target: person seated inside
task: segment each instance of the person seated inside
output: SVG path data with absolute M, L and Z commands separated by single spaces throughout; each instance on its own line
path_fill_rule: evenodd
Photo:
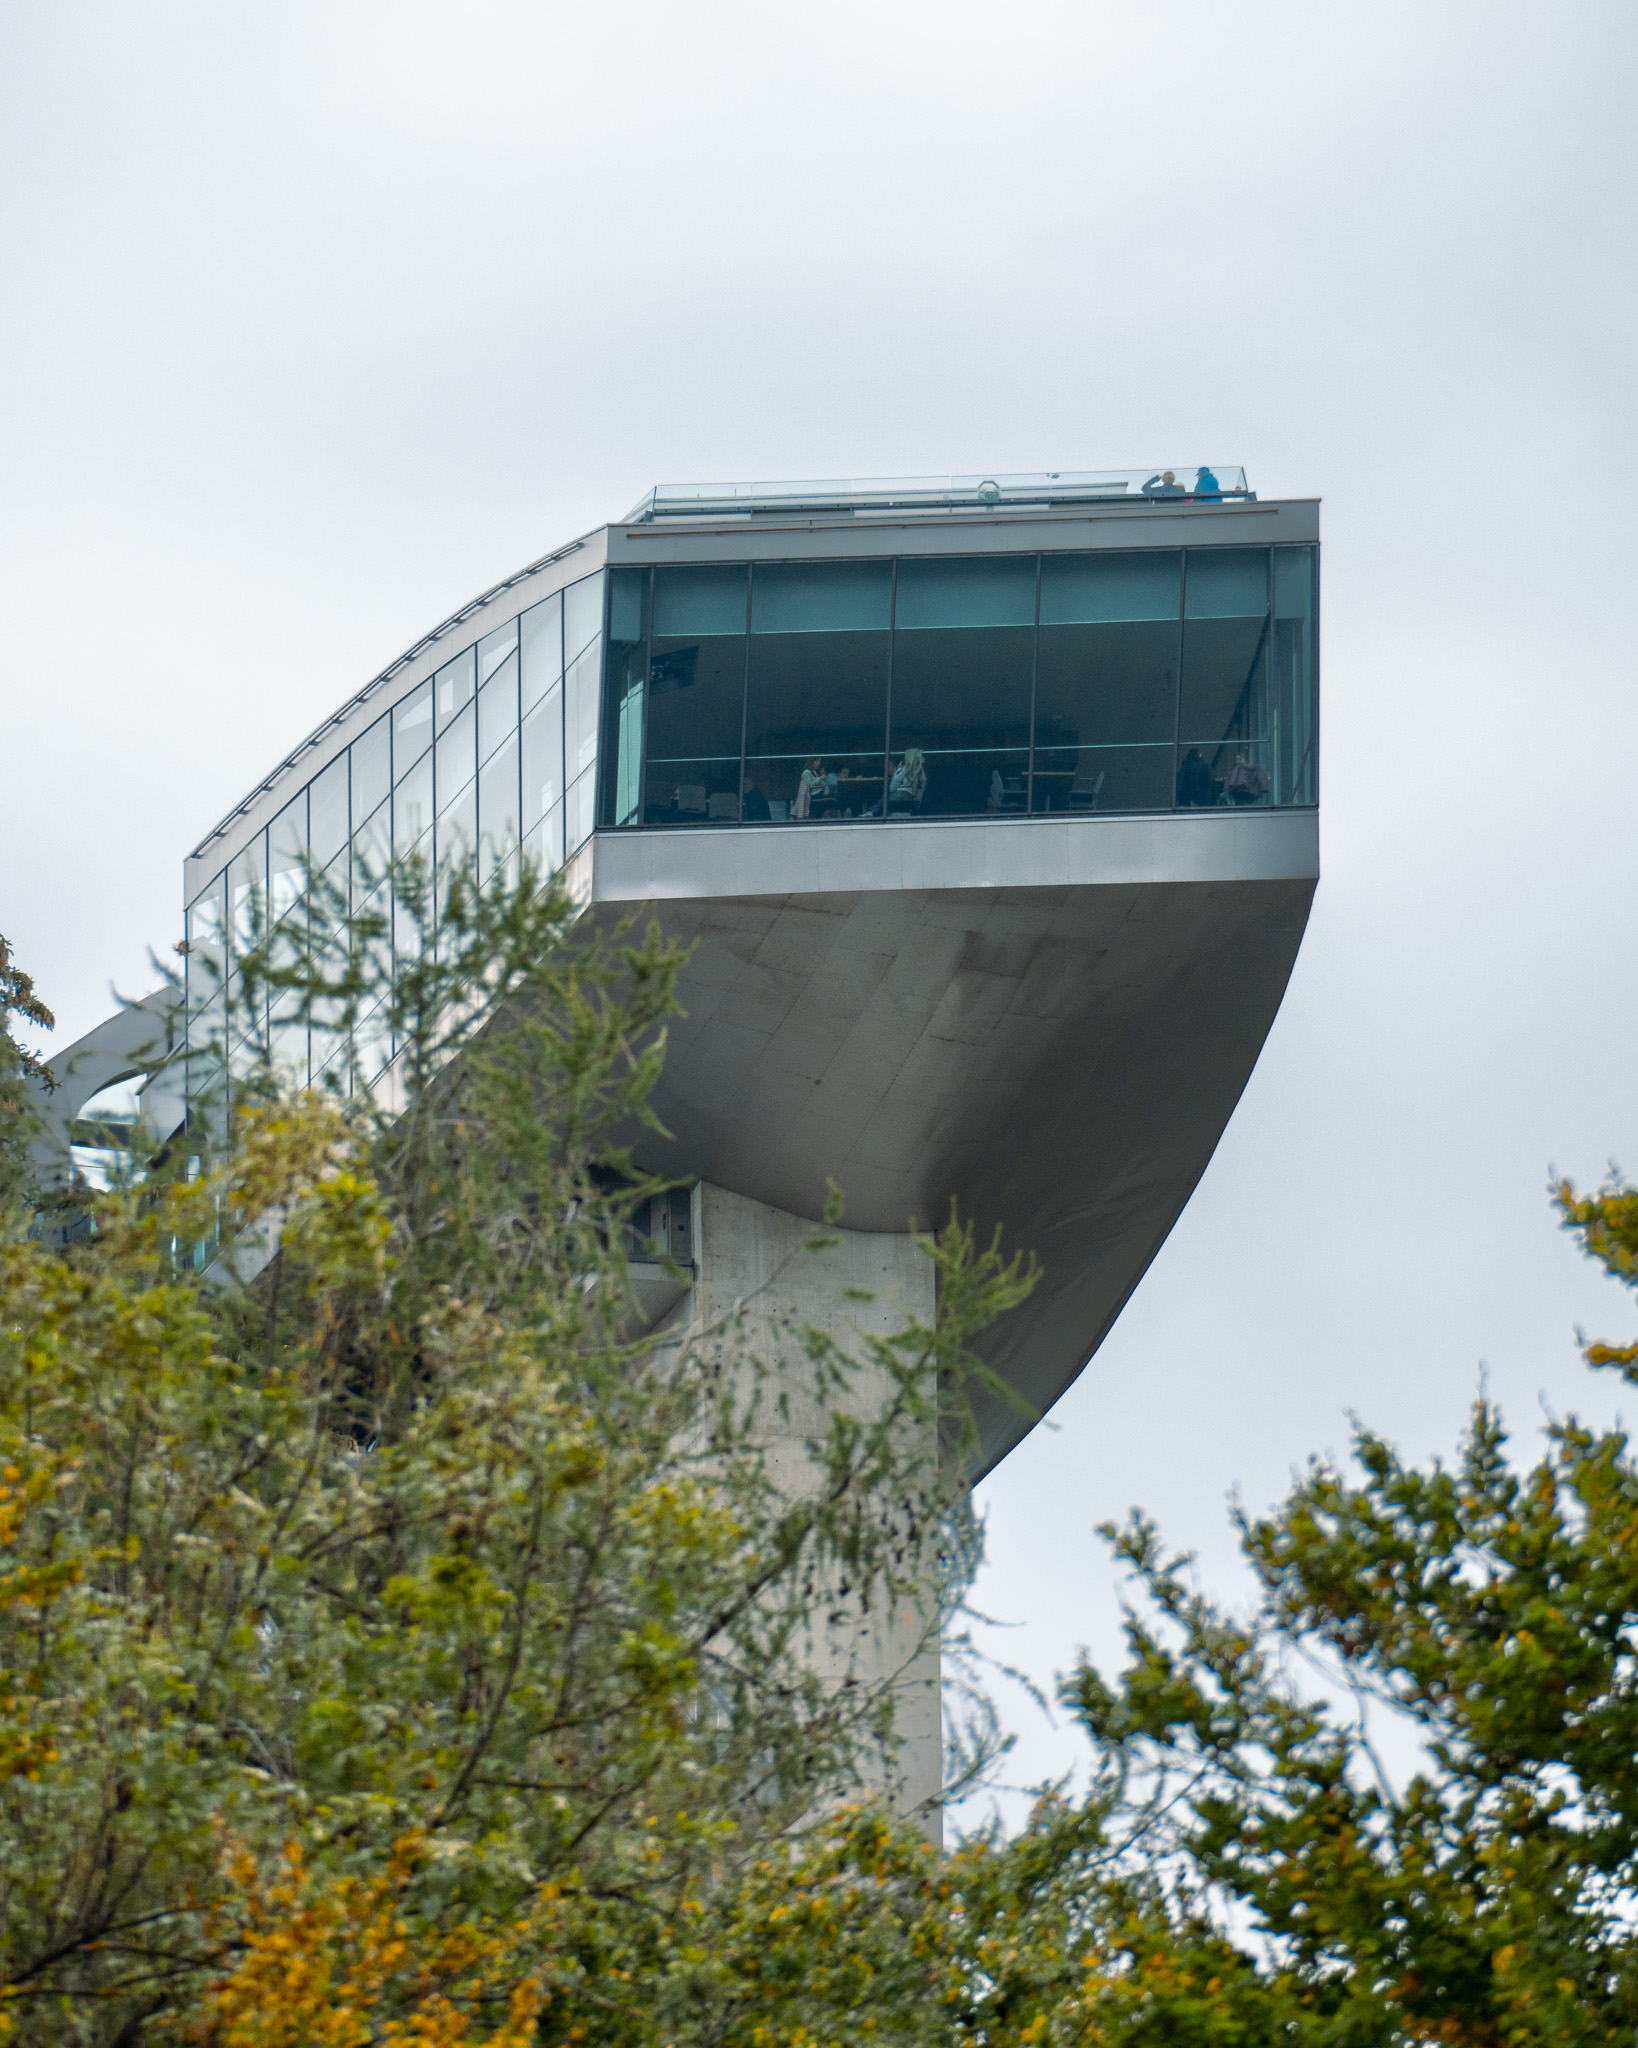
M 922 750 L 913 747 L 906 750 L 890 778 L 886 802 L 888 814 L 909 815 L 919 809 L 927 784 L 927 774 Z
M 767 797 L 756 785 L 748 785 L 744 792 L 741 810 L 742 819 L 746 822 L 766 822 L 770 820 L 770 812 Z
M 1267 800 L 1269 787 L 1267 778 L 1261 767 L 1248 761 L 1245 752 L 1236 752 L 1234 763 L 1224 780 L 1224 788 L 1232 803 L 1239 805 L 1255 804 Z
M 1211 807 L 1215 805 L 1219 786 L 1207 762 L 1196 747 L 1190 747 L 1178 770 L 1176 799 L 1179 807 Z
M 809 819 L 812 815 L 813 804 L 816 797 L 822 800 L 829 798 L 829 785 L 820 757 L 813 757 L 804 768 L 800 777 L 790 813 L 792 819 Z

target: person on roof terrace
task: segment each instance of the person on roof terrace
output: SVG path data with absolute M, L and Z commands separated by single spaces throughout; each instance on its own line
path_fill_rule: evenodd
M 1176 480 L 1175 472 L 1169 469 L 1152 476 L 1143 487 L 1143 494 L 1157 498 L 1181 498 L 1187 495 L 1183 487 Z

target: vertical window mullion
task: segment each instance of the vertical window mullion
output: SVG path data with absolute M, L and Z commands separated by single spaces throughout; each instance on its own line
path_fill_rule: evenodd
M 636 824 L 640 829 L 646 822 L 646 799 L 648 756 L 651 720 L 650 690 L 652 673 L 652 618 L 654 599 L 654 568 L 651 564 L 646 575 L 643 650 L 642 735 L 638 767 Z
M 748 683 L 750 663 L 754 565 L 747 560 L 746 569 L 745 625 L 745 649 L 742 667 L 741 722 L 738 785 L 738 813 L 734 822 L 743 823 L 746 786 L 746 755 L 748 708 Z
M 889 790 L 891 773 L 893 676 L 897 629 L 896 611 L 899 558 L 894 557 L 891 566 L 889 632 L 883 743 L 881 816 L 884 823 L 890 815 Z
M 1043 557 L 1037 553 L 1035 586 L 1034 627 L 1032 643 L 1028 751 L 1026 766 L 1025 816 L 1033 815 L 1033 787 L 1036 725 L 1036 707 L 1043 570 Z
M 1178 806 L 1178 778 L 1180 770 L 1181 701 L 1185 646 L 1185 625 L 1188 549 L 1179 549 L 1178 625 L 1174 685 L 1174 719 L 1173 764 L 1170 795 L 1170 807 L 1175 810 Z

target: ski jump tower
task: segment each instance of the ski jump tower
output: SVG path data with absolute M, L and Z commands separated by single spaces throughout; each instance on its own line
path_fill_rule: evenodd
M 1042 1283 L 990 1336 L 990 1361 L 1029 1405 L 982 1411 L 982 1470 L 999 1461 L 1084 1368 L 1181 1212 L 1245 1086 L 1291 972 L 1318 874 L 1317 502 L 1257 500 L 1236 468 L 669 487 L 484 593 L 347 701 L 206 837 L 184 867 L 191 961 L 226 950 L 254 890 L 277 912 L 299 889 L 303 864 L 511 845 L 560 866 L 595 917 L 648 908 L 692 950 L 656 1106 L 672 1137 L 640 1144 L 641 1163 L 695 1187 L 670 1213 L 671 1245 L 695 1282 L 685 1304 L 653 1274 L 652 1311 L 710 1315 L 750 1298 L 759 1316 L 845 1327 L 931 1305 L 931 1270 L 907 1233 L 960 1213 L 1040 1256 Z M 835 1182 L 846 1192 L 843 1244 L 830 1255 L 793 1259 Z M 936 1720 L 914 1776 L 937 1782 Z M 282 1055 L 305 1074 L 310 1048 L 291 1039 Z

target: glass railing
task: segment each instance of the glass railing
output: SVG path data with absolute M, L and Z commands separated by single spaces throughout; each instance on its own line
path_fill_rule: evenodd
M 611 570 L 601 823 L 607 827 L 784 824 L 1314 804 L 1317 794 L 1316 549 L 1259 546 Z
M 963 476 L 831 479 L 796 483 L 712 483 L 657 486 L 627 516 L 626 525 L 684 518 L 796 515 L 818 512 L 855 513 L 1044 508 L 1105 500 L 1218 502 L 1251 497 L 1242 466 L 1220 465 L 1124 471 L 978 474 Z

